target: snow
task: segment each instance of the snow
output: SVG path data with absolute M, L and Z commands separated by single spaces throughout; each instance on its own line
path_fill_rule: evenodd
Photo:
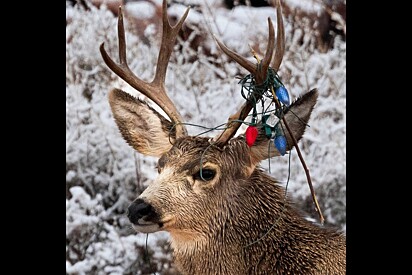
M 290 7 L 294 9 L 302 10 L 309 13 L 320 13 L 322 9 L 322 3 L 321 5 L 320 1 L 310 0 L 286 0 L 285 3 Z
M 167 240 L 169 235 L 163 231 L 149 235 L 146 248 L 146 234 L 134 232 L 125 214 L 128 206 L 157 175 L 155 165 L 158 159 L 139 155 L 123 140 L 113 119 L 107 97 L 108 92 L 115 87 L 137 96 L 143 97 L 111 72 L 104 63 L 98 49 L 103 41 L 110 56 L 117 60 L 117 20 L 109 10 L 91 7 L 88 12 L 67 5 L 66 12 L 66 148 L 66 274 L 143 274 L 142 268 L 150 269 L 150 264 L 143 260 L 145 251 L 149 253 L 157 271 L 173 268 Z M 191 9 L 186 23 L 195 30 L 187 41 L 178 40 L 181 52 L 172 54 L 166 77 L 166 84 L 170 97 L 180 111 L 186 122 L 211 127 L 224 123 L 244 101 L 240 94 L 237 76 L 245 76 L 245 71 L 222 55 L 213 38 L 213 34 L 230 48 L 245 56 L 250 56 L 249 45 L 256 46 L 263 52 L 266 46 L 267 32 L 267 18 L 270 17 L 276 29 L 276 14 L 272 8 L 256 8 L 239 6 L 231 10 L 224 9 L 218 0 L 196 1 L 189 2 L 197 7 Z M 324 51 L 317 49 L 315 32 L 307 26 L 294 25 L 285 17 L 286 52 L 279 74 L 293 99 L 315 87 L 319 89 L 320 97 L 312 114 L 309 127 L 299 145 L 312 177 L 318 199 L 327 222 L 346 230 L 346 56 L 346 42 L 337 36 L 331 49 Z M 133 25 L 125 19 L 127 46 L 127 58 L 131 69 L 144 80 L 153 79 L 159 44 L 155 26 L 150 23 L 139 37 L 133 34 Z M 309 213 L 308 219 L 318 219 L 312 205 L 305 173 L 295 151 L 292 151 L 290 167 L 291 177 L 288 187 L 288 194 L 296 199 Z M 261 162 L 262 166 L 275 177 L 285 186 L 289 169 L 288 155 Z M 153 6 L 144 1 L 126 3 L 126 10 L 133 15 L 147 18 L 153 15 Z M 310 0 L 286 0 L 290 7 L 318 12 L 321 7 Z M 184 5 L 174 4 L 169 7 L 169 14 L 180 17 L 186 9 Z M 191 48 L 189 42 L 195 40 L 195 34 L 201 34 L 205 39 L 198 50 Z M 188 126 L 189 134 L 196 134 L 205 130 L 194 126 Z M 202 47 L 219 54 L 217 58 L 205 55 L 202 51 Z M 219 133 L 213 130 L 208 136 Z M 160 0 L 152 2 L 160 4 Z
M 141 19 L 148 19 L 154 16 L 156 11 L 154 5 L 149 3 L 149 2 L 140 1 L 138 2 L 131 2 L 126 5 L 126 10 L 130 16 L 132 16 Z

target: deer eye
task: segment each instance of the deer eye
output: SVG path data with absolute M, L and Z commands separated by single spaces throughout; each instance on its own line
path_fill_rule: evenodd
M 216 171 L 211 169 L 202 169 L 197 172 L 198 173 L 193 174 L 194 181 L 195 180 L 209 181 L 211 180 L 215 177 L 216 173 Z

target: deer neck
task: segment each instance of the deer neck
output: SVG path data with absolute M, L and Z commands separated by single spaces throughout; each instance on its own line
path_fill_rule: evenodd
M 203 227 L 203 231 L 195 232 L 171 232 L 172 242 L 176 264 L 183 274 L 259 274 L 260 271 L 265 270 L 272 274 L 319 274 L 313 271 L 322 265 L 327 274 L 336 274 L 334 270 L 327 268 L 334 267 L 333 263 L 339 262 L 341 269 L 344 265 L 345 251 L 345 241 L 342 235 L 317 226 L 307 221 L 292 207 L 290 202 L 285 199 L 284 189 L 262 171 L 256 170 L 252 174 L 247 182 L 238 182 L 236 194 L 221 199 L 218 211 L 211 211 L 209 223 Z
M 178 232 L 180 233 L 171 234 L 171 244 L 174 251 L 174 261 L 179 270 L 184 274 L 189 274 L 193 275 L 200 274 L 235 274 L 232 272 L 241 273 L 246 269 L 242 265 L 242 257 L 241 250 L 238 243 L 226 240 L 212 235 L 208 236 L 204 235 L 197 235 Z
M 282 235 L 288 231 L 288 225 L 296 223 L 296 215 L 290 215 L 290 205 L 285 199 L 284 190 L 272 179 L 259 170 L 255 170 L 248 181 L 240 182 L 233 194 L 223 199 L 218 211 L 213 211 L 210 221 L 203 232 L 176 231 L 171 233 L 171 243 L 174 250 L 175 262 L 185 274 L 230 274 L 246 272 L 246 264 L 253 255 L 269 242 L 272 247 L 280 247 Z M 260 242 L 258 239 L 265 235 Z

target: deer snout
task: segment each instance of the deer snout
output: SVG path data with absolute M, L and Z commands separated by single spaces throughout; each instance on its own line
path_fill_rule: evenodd
M 152 233 L 158 231 L 163 227 L 163 223 L 162 223 L 158 214 L 153 206 L 142 199 L 138 198 L 133 202 L 129 205 L 127 212 L 127 216 L 132 224 L 132 227 L 137 231 L 143 233 Z
M 139 219 L 141 219 L 147 216 L 150 216 L 154 214 L 154 212 L 152 206 L 144 201 L 143 199 L 137 199 L 133 202 L 132 202 L 128 208 L 127 216 L 132 224 L 139 224 Z

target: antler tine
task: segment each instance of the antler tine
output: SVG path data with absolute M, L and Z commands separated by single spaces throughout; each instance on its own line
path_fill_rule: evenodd
M 256 74 L 257 69 L 255 64 L 250 61 L 242 56 L 226 47 L 223 43 L 219 41 L 215 35 L 213 35 L 215 40 L 223 52 L 233 60 L 236 62 L 252 74 Z
M 267 49 L 264 57 L 261 62 L 257 64 L 260 65 L 260 69 L 257 75 L 255 75 L 257 85 L 262 84 L 266 79 L 268 68 L 273 56 L 274 48 L 274 41 L 275 39 L 274 34 L 274 30 L 272 22 L 269 17 L 268 19 L 268 23 L 269 35 Z
M 268 24 L 269 34 L 268 43 L 265 55 L 261 62 L 258 61 L 257 66 L 245 58 L 227 48 L 226 46 L 215 38 L 219 46 L 223 52 L 243 67 L 253 74 L 256 80 L 256 85 L 261 85 L 266 80 L 268 68 L 273 56 L 275 40 L 274 36 L 274 30 L 273 25 L 269 17 L 268 20 Z M 243 104 L 238 112 L 229 117 L 227 125 L 227 129 L 219 135 L 214 138 L 215 143 L 219 146 L 222 147 L 235 135 L 238 129 L 241 125 L 241 121 L 242 121 L 246 118 L 253 107 L 252 103 L 251 105 L 252 100 L 248 100 Z M 254 94 L 250 96 L 256 99 L 254 100 L 259 100 L 261 96 L 260 94 Z
M 155 77 L 153 82 L 160 83 L 164 84 L 165 77 L 167 68 L 167 66 L 163 66 L 163 64 L 168 64 L 171 54 L 173 50 L 174 44 L 178 34 L 188 14 L 190 7 L 187 8 L 184 14 L 180 19 L 176 25 L 172 27 L 168 19 L 167 12 L 167 7 L 166 0 L 163 0 L 163 5 L 162 18 L 163 22 L 162 39 L 157 64 Z
M 105 62 L 110 69 L 134 88 L 152 100 L 165 112 L 175 125 L 176 133 L 176 138 L 187 135 L 186 127 L 182 123 L 183 121 L 178 111 L 173 103 L 167 95 L 164 83 L 167 67 L 174 45 L 177 35 L 185 20 L 188 14 L 190 7 L 188 7 L 185 13 L 176 25 L 172 27 L 169 22 L 167 16 L 167 5 L 166 0 L 163 0 L 163 29 L 161 45 L 157 63 L 155 76 L 152 82 L 146 82 L 139 78 L 132 72 L 128 66 L 126 58 L 126 48 L 125 33 L 123 21 L 123 16 L 121 7 L 119 7 L 118 28 L 119 54 L 120 63 L 116 64 L 107 53 L 104 48 L 104 43 L 101 44 L 100 49 L 101 54 Z
M 276 48 L 275 55 L 273 60 L 271 66 L 275 71 L 278 71 L 282 61 L 284 55 L 285 49 L 285 40 L 284 27 L 282 14 L 282 10 L 280 2 L 280 0 L 276 0 L 275 7 L 276 5 L 277 17 L 277 31 Z
M 273 55 L 274 49 L 274 30 L 273 25 L 269 17 L 268 19 L 269 35 L 267 49 L 264 57 L 260 63 L 258 63 L 258 66 L 244 57 L 233 51 L 228 48 L 214 36 L 215 40 L 223 52 L 232 59 L 256 77 L 257 82 L 262 82 L 265 80 L 268 68 Z

